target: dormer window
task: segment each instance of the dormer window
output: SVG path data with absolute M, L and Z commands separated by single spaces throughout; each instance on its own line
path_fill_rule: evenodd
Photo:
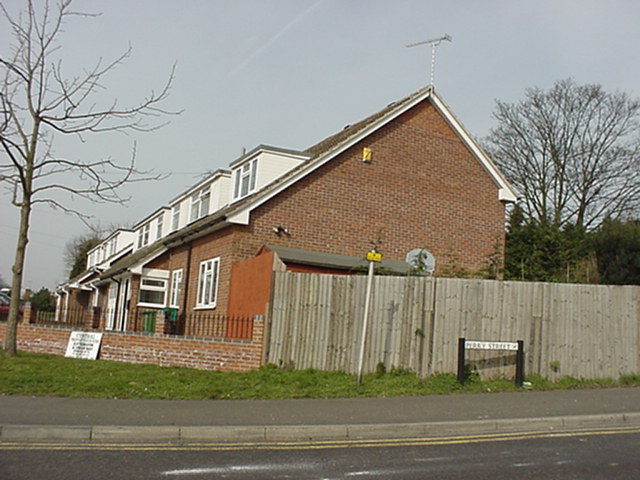
M 191 221 L 193 221 L 204 216 L 208 214 L 210 201 L 210 187 L 208 186 L 194 194 L 191 198 Z
M 173 206 L 172 217 L 172 231 L 174 231 L 178 230 L 180 221 L 180 216 L 181 204 L 180 204 Z
M 156 239 L 160 239 L 161 238 L 163 233 L 164 213 L 162 213 L 157 217 L 156 230 Z
M 245 197 L 256 188 L 257 164 L 257 158 L 252 161 L 244 164 L 235 171 L 234 188 L 234 199 Z
M 140 248 L 147 246 L 149 243 L 149 239 L 150 227 L 149 222 L 142 227 L 138 231 L 138 241 L 137 245 L 139 249 Z

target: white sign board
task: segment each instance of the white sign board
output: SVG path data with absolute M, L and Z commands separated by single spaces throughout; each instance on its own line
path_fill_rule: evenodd
M 518 342 L 503 342 L 481 341 L 465 340 L 465 349 L 493 350 L 507 350 L 518 351 Z
M 72 332 L 70 336 L 65 356 L 74 358 L 95 360 L 97 358 L 102 338 L 102 333 L 84 332 Z

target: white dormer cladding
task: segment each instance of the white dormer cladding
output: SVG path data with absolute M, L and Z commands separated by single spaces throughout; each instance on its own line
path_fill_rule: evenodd
M 88 252 L 87 257 L 87 269 L 94 267 L 100 268 L 123 251 L 131 246 L 135 238 L 134 232 L 129 230 L 120 229 L 111 234 L 109 237 Z
M 310 157 L 299 152 L 261 145 L 231 164 L 233 185 L 232 202 L 245 197 L 265 186 L 299 165 Z
M 218 170 L 202 181 L 192 187 L 171 201 L 165 221 L 166 225 L 165 230 L 165 235 L 175 231 L 200 218 L 209 214 L 216 212 L 229 203 L 231 177 L 229 171 L 223 170 Z
M 138 249 L 143 248 L 151 244 L 170 233 L 169 223 L 169 218 L 171 215 L 171 208 L 167 207 L 162 207 L 151 214 L 134 226 L 135 240 L 134 251 Z
M 133 246 L 134 251 L 143 248 L 201 218 L 225 207 L 230 203 L 249 195 L 274 181 L 310 158 L 306 153 L 266 146 L 259 146 L 231 164 L 232 170 L 217 170 L 172 200 L 168 207 L 162 207 L 146 217 L 133 227 L 133 231 L 127 231 L 128 246 Z M 99 265 L 116 253 L 122 251 L 122 246 L 106 243 L 119 232 L 116 232 L 92 251 L 88 259 L 88 268 Z M 125 238 L 121 235 L 117 238 Z

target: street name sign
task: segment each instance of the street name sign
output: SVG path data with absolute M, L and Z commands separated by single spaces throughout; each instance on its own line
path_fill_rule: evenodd
M 518 351 L 518 343 L 516 342 L 489 341 L 465 340 L 465 349 L 486 350 L 503 350 Z

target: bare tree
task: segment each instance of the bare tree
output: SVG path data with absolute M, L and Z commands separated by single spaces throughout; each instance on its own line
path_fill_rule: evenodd
M 64 258 L 68 271 L 68 279 L 73 278 L 86 270 L 87 258 L 88 252 L 101 243 L 104 237 L 94 230 L 89 233 L 87 233 L 76 236 L 66 243 L 65 247 Z
M 578 85 L 572 80 L 563 80 L 555 83 L 548 92 L 535 87 L 526 91 L 526 98 L 515 105 L 497 101 L 494 116 L 498 123 L 484 141 L 485 147 L 523 196 L 523 208 L 527 217 L 542 224 L 559 227 L 568 224 L 588 228 L 596 226 L 606 217 L 615 218 L 624 217 L 637 212 L 640 205 L 640 102 L 623 93 L 607 93 L 598 85 Z
M 22 283 L 31 212 L 34 206 L 40 203 L 83 217 L 82 211 L 65 205 L 59 192 L 66 193 L 66 197 L 86 199 L 91 201 L 121 203 L 127 200 L 120 195 L 120 187 L 131 182 L 154 179 L 158 177 L 135 168 L 135 144 L 130 159 L 123 163 L 110 159 L 87 160 L 60 156 L 53 148 L 53 140 L 62 136 L 74 136 L 84 141 L 87 134 L 105 132 L 142 132 L 160 128 L 158 117 L 169 113 L 158 106 L 167 97 L 173 78 L 173 70 L 162 90 L 157 93 L 152 92 L 140 102 L 131 106 L 121 106 L 117 100 L 110 101 L 103 107 L 100 102 L 104 77 L 130 56 L 130 49 L 114 61 L 105 63 L 101 60 L 82 74 L 67 76 L 63 68 L 60 39 L 63 26 L 70 17 L 87 17 L 96 16 L 71 10 L 71 0 L 60 0 L 53 8 L 47 0 L 38 11 L 33 1 L 28 0 L 25 11 L 13 17 L 3 4 L 0 8 L 13 37 L 9 55 L 0 57 L 0 180 L 9 190 L 13 203 L 20 211 L 19 230 L 12 275 L 12 299 L 19 300 Z M 12 300 L 5 343 L 5 354 L 16 354 L 16 330 L 18 315 L 18 302 Z

